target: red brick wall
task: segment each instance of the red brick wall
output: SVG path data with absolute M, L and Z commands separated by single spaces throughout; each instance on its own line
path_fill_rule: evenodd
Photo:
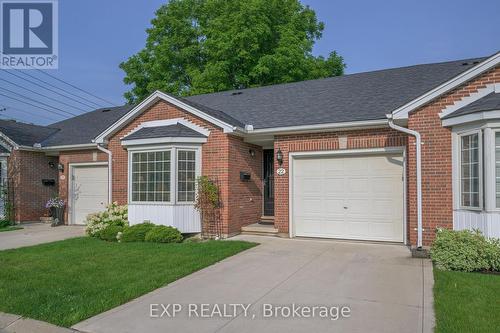
M 202 147 L 202 174 L 217 179 L 220 186 L 220 192 L 222 205 L 221 216 L 224 234 L 239 232 L 241 225 L 257 222 L 261 212 L 261 189 L 262 185 L 261 178 L 261 172 L 262 154 L 258 147 L 245 143 L 239 138 L 225 134 L 221 129 L 201 119 L 183 111 L 172 105 L 165 102 L 158 102 L 140 115 L 111 137 L 107 148 L 113 152 L 113 200 L 123 204 L 127 203 L 127 190 L 128 157 L 127 150 L 122 147 L 120 139 L 125 136 L 142 123 L 147 121 L 182 118 L 205 128 L 211 131 L 207 141 Z M 251 172 L 252 180 L 243 184 L 239 180 L 239 170 Z M 255 158 L 251 158 L 248 151 L 252 147 L 256 152 Z
M 289 179 L 288 175 L 289 167 L 289 152 L 308 151 L 339 150 L 339 144 L 338 140 L 339 136 L 347 136 L 347 149 L 379 148 L 386 147 L 406 146 L 406 136 L 402 133 L 387 129 L 371 129 L 373 130 L 350 131 L 331 133 L 322 133 L 291 135 L 276 136 L 274 145 L 275 155 L 279 148 L 284 155 L 282 167 L 287 170 L 287 174 L 280 176 L 275 175 L 275 226 L 278 228 L 280 233 L 288 233 L 289 229 Z M 280 167 L 275 159 L 275 170 Z
M 45 205 L 48 199 L 56 195 L 58 191 L 57 157 L 48 157 L 43 153 L 20 150 L 12 150 L 11 155 L 8 159 L 8 178 L 13 189 L 12 193 L 14 197 L 14 218 L 16 222 L 39 221 L 40 216 L 45 216 L 47 212 Z M 53 179 L 57 182 L 55 186 L 46 186 L 42 184 L 42 179 Z M 53 162 L 56 166 L 52 169 L 48 162 Z
M 218 180 L 220 187 L 222 207 L 221 214 L 224 234 L 232 234 L 240 231 L 241 225 L 257 222 L 262 210 L 261 191 L 262 186 L 261 177 L 262 153 L 258 147 L 245 143 L 239 138 L 225 134 L 221 129 L 201 119 L 183 111 L 165 102 L 158 102 L 118 132 L 110 139 L 108 148 L 113 152 L 113 200 L 122 203 L 127 203 L 127 152 L 122 146 L 119 140 L 143 122 L 166 119 L 182 118 L 210 130 L 210 134 L 207 141 L 202 148 L 202 174 Z M 239 181 L 239 171 L 249 171 L 252 175 L 252 181 L 244 183 Z M 252 159 L 248 151 L 251 147 L 257 154 Z
M 66 207 L 68 208 L 68 197 L 69 175 L 69 163 L 81 163 L 104 162 L 108 162 L 108 156 L 104 153 L 98 150 L 81 150 L 79 151 L 61 151 L 59 157 L 59 163 L 63 164 L 63 172 L 59 172 L 59 195 L 66 203 Z M 65 209 L 65 223 L 68 224 L 68 209 Z
M 435 100 L 410 114 L 408 124 L 408 128 L 418 131 L 421 135 L 423 143 L 422 150 L 422 179 L 423 241 L 423 245 L 430 245 L 435 236 L 435 231 L 437 227 L 453 228 L 452 173 L 452 146 L 451 129 L 442 127 L 439 115 L 446 107 L 466 97 L 489 84 L 500 82 L 500 68 L 497 67 Z M 415 230 L 417 226 L 416 199 L 416 183 L 415 174 L 416 170 L 415 153 L 415 139 L 410 136 L 408 155 L 408 191 L 409 195 L 408 206 L 408 218 L 411 244 L 416 244 L 417 235 Z
M 245 143 L 240 137 L 229 136 L 229 183 L 230 181 L 228 202 L 229 210 L 229 229 L 224 233 L 231 234 L 238 233 L 244 225 L 258 222 L 262 214 L 263 204 L 263 153 L 261 147 Z M 251 181 L 240 181 L 240 171 L 249 172 L 251 177 Z M 254 152 L 256 156 L 251 157 L 250 150 Z
M 125 136 L 142 123 L 147 121 L 182 118 L 210 130 L 210 134 L 207 141 L 202 147 L 202 174 L 218 180 L 222 204 L 221 215 L 224 234 L 231 234 L 239 232 L 242 225 L 257 222 L 262 212 L 262 152 L 259 147 L 245 143 L 238 137 L 227 135 L 220 129 L 202 119 L 185 112 L 165 102 L 158 102 L 140 115 L 112 136 L 109 141 L 108 148 L 113 153 L 113 179 L 112 200 L 125 205 L 128 201 L 127 189 L 128 169 L 128 154 L 121 144 L 120 139 Z M 60 161 L 65 167 L 64 171 L 65 179 L 60 181 L 59 189 L 61 197 L 67 199 L 69 163 L 91 162 L 95 160 L 93 153 L 97 152 L 97 161 L 107 161 L 107 155 L 99 151 L 73 151 L 75 152 L 61 152 Z M 250 172 L 252 178 L 250 182 L 240 182 L 239 177 L 240 170 Z M 253 149 L 256 153 L 254 158 L 250 156 L 249 149 Z

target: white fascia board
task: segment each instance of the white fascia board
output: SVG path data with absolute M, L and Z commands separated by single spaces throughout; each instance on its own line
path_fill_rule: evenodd
M 15 149 L 18 149 L 19 147 L 19 145 L 12 140 L 6 135 L 4 133 L 0 132 L 0 138 L 4 140 L 9 144 Z
M 500 110 L 494 110 L 490 111 L 478 112 L 474 113 L 442 120 L 443 127 L 447 127 L 459 125 L 467 123 L 481 121 L 485 120 L 500 119 Z
M 351 130 L 354 129 L 359 129 L 379 127 L 388 127 L 388 119 L 380 119 L 376 120 L 358 121 L 348 122 L 330 123 L 324 124 L 304 125 L 296 126 L 280 127 L 270 128 L 251 130 L 246 131 L 246 134 L 250 135 L 269 134 L 283 134 L 306 133 L 326 131 L 331 130 L 335 131 L 347 129 Z
M 203 135 L 208 137 L 210 135 L 210 131 L 187 120 L 182 118 L 175 118 L 173 119 L 158 120 L 152 121 L 144 122 L 139 125 L 130 132 L 120 139 L 124 140 L 123 139 L 132 134 L 143 128 L 147 128 L 165 126 L 180 124 L 185 126 Z
M 96 149 L 97 145 L 98 144 L 92 143 L 88 144 L 81 144 L 67 145 L 51 146 L 39 148 L 38 150 L 49 151 L 65 151 L 69 150 L 90 149 Z
M 456 111 L 461 108 L 466 106 L 488 95 L 493 92 L 496 92 L 495 84 L 490 84 L 474 93 L 458 101 L 453 104 L 448 106 L 438 115 L 442 118 Z
M 224 133 L 231 133 L 237 128 L 199 110 L 177 99 L 159 91 L 156 91 L 128 112 L 116 122 L 96 137 L 93 141 L 97 143 L 103 143 L 106 137 L 118 130 L 141 112 L 159 100 L 163 100 L 180 108 L 223 129 Z
M 177 143 L 190 143 L 197 144 L 206 143 L 208 139 L 204 138 L 180 137 L 164 137 L 160 138 L 137 139 L 133 140 L 122 140 L 122 146 L 150 145 L 158 144 Z
M 398 108 L 392 112 L 394 119 L 401 119 L 408 118 L 409 113 L 445 93 L 474 78 L 475 77 L 496 66 L 500 63 L 500 52 L 499 52 L 468 70 L 460 74 L 437 87 Z
M 10 152 L 13 148 L 13 146 L 10 146 L 9 143 L 5 142 L 4 140 L 0 140 L 0 146 L 4 148 Z

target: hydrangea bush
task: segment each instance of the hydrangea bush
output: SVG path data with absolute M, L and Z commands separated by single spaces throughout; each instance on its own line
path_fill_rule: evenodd
M 128 211 L 126 205 L 120 206 L 115 202 L 109 205 L 108 205 L 105 211 L 91 214 L 87 216 L 86 223 L 86 233 L 90 236 L 95 237 L 99 237 L 101 231 L 105 229 L 110 225 L 123 227 L 128 225 Z

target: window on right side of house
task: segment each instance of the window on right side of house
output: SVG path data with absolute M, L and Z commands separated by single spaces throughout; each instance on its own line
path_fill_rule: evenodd
M 480 153 L 479 144 L 479 136 L 478 132 L 473 134 L 461 136 L 461 145 L 460 149 L 461 153 L 461 163 L 460 167 L 461 181 L 460 198 L 462 207 L 469 208 L 480 208 L 480 168 L 479 151 Z
M 496 132 L 495 135 L 495 190 L 496 204 L 496 208 L 500 208 L 500 132 Z

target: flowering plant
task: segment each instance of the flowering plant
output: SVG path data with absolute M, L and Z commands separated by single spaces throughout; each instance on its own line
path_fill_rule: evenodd
M 100 232 L 105 229 L 110 225 L 121 226 L 128 226 L 128 213 L 127 206 L 120 206 L 115 202 L 106 207 L 106 211 L 91 214 L 87 216 L 86 223 L 87 226 L 86 229 L 87 234 L 94 237 L 98 237 Z
M 45 207 L 49 209 L 52 208 L 61 208 L 65 206 L 64 200 L 58 197 L 54 197 L 54 198 L 49 199 L 46 204 Z

